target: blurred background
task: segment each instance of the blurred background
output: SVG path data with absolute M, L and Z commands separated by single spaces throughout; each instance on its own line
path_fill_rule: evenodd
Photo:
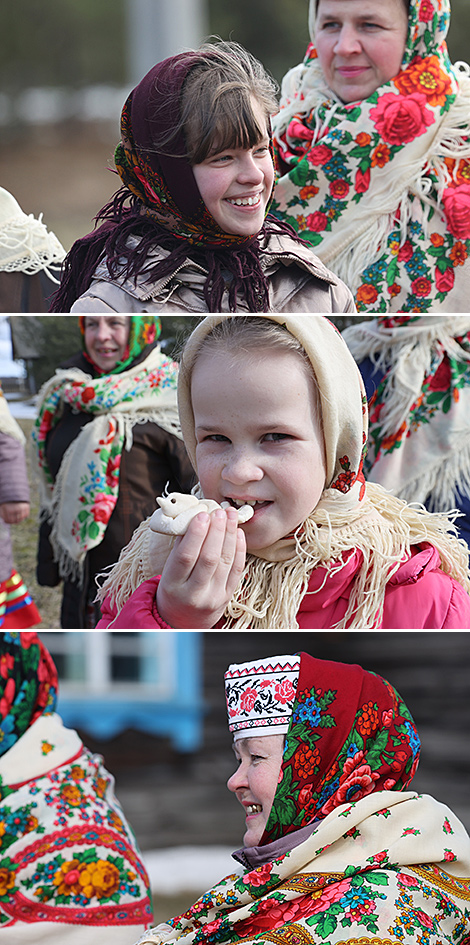
M 116 777 L 116 793 L 134 829 L 150 874 L 158 922 L 184 911 L 195 898 L 233 869 L 232 851 L 240 847 L 244 830 L 243 811 L 225 785 L 235 766 L 227 727 L 223 676 L 229 664 L 305 650 L 318 658 L 354 663 L 385 676 L 400 692 L 414 717 L 422 742 L 421 762 L 412 787 L 448 805 L 470 830 L 470 758 L 468 748 L 470 724 L 470 653 L 468 632 L 271 632 L 111 632 L 38 632 L 55 659 L 60 679 L 59 711 L 67 725 L 78 729 L 86 745 L 104 756 L 106 766 Z
M 302 60 L 308 41 L 307 17 L 308 0 L 181 0 L 19 0 L 14 4 L 3 4 L 0 19 L 0 185 L 12 192 L 26 213 L 43 214 L 43 220 L 68 250 L 75 239 L 92 230 L 94 216 L 117 188 L 117 177 L 109 170 L 119 135 L 119 114 L 128 92 L 156 62 L 213 35 L 240 42 L 261 60 L 279 83 L 287 70 Z M 470 8 L 467 0 L 454 0 L 448 47 L 453 60 L 469 60 Z

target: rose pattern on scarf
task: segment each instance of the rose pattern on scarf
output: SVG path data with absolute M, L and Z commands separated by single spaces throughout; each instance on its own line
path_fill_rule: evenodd
M 371 398 L 369 406 L 370 416 L 368 447 L 364 467 L 367 476 L 377 461 L 382 457 L 390 454 L 402 447 L 406 439 L 417 432 L 422 425 L 428 424 L 440 413 L 444 415 L 449 412 L 453 404 L 459 403 L 461 392 L 470 386 L 470 361 L 459 360 L 437 347 L 433 355 L 430 371 L 424 379 L 421 393 L 412 405 L 406 418 L 395 433 L 383 436 L 381 417 L 384 407 L 384 393 L 387 387 L 388 373 L 383 378 Z M 470 357 L 470 332 L 463 336 L 456 337 L 456 341 Z
M 466 266 L 470 250 L 470 161 L 468 154 L 460 160 L 426 151 L 442 123 L 455 104 L 463 74 L 450 63 L 445 42 L 450 13 L 447 0 L 411 0 L 408 40 L 401 72 L 361 103 L 341 104 L 322 89 L 315 45 L 309 43 L 302 69 L 313 70 L 312 88 L 317 88 L 316 105 L 308 113 L 300 111 L 275 136 L 275 150 L 280 176 L 271 212 L 292 225 L 322 258 L 322 245 L 326 236 L 342 226 L 345 212 L 353 204 L 368 203 L 385 186 L 384 175 L 393 175 L 395 166 L 400 167 L 410 146 L 415 161 L 418 139 L 423 138 L 421 192 L 433 195 L 430 204 L 411 196 L 407 197 L 409 214 L 403 223 L 398 198 L 395 213 L 390 214 L 389 231 L 365 261 L 354 288 L 357 310 L 372 314 L 397 309 L 404 312 L 436 312 L 453 291 L 460 267 Z M 335 271 L 335 259 L 327 257 L 326 264 Z M 291 107 L 292 93 L 281 106 Z M 370 211 L 373 218 L 377 206 L 370 202 Z
M 411 781 L 418 762 L 420 742 L 411 714 L 396 690 L 378 675 L 361 671 L 356 679 L 339 663 L 324 664 L 302 652 L 300 675 L 283 757 L 280 779 L 262 843 L 271 842 L 317 819 L 322 819 L 338 807 L 351 801 L 356 801 L 378 789 L 403 790 Z M 315 682 L 315 678 L 323 680 L 321 688 Z M 354 710 L 354 692 L 359 703 Z M 346 709 L 345 698 L 350 701 Z

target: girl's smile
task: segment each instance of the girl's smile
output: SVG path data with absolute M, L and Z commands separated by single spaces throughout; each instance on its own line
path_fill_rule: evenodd
M 323 437 L 319 418 L 313 376 L 297 354 L 284 349 L 259 349 L 254 358 L 245 353 L 226 352 L 222 350 L 201 352 L 193 371 L 191 392 L 197 439 L 196 455 L 198 475 L 204 495 L 219 502 L 228 501 L 236 507 L 248 503 L 254 507 L 254 515 L 244 526 L 248 550 L 254 552 L 292 534 L 317 505 L 325 485 L 325 467 Z

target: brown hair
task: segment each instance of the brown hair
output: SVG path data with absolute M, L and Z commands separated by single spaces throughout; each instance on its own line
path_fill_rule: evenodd
M 269 116 L 278 109 L 277 98 L 278 86 L 259 61 L 240 45 L 233 42 L 220 41 L 216 43 L 205 43 L 195 50 L 196 57 L 184 83 L 180 101 L 175 108 L 175 102 L 159 102 L 159 108 L 166 108 L 179 116 L 165 140 L 153 140 L 156 149 L 171 154 L 172 141 L 182 132 L 187 146 L 186 156 L 192 165 L 201 163 L 211 153 L 233 147 L 252 148 L 262 139 L 266 132 L 255 113 L 256 105 L 261 106 L 269 128 Z

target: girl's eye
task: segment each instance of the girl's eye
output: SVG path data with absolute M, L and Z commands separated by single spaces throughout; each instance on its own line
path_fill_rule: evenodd
M 219 442 L 229 442 L 228 438 L 226 436 L 219 434 L 214 434 L 212 435 L 208 435 L 205 439 L 206 441 Z
M 289 439 L 290 438 L 288 434 L 273 432 L 274 433 L 269 433 L 265 435 L 265 440 L 269 442 L 279 442 L 285 439 Z

